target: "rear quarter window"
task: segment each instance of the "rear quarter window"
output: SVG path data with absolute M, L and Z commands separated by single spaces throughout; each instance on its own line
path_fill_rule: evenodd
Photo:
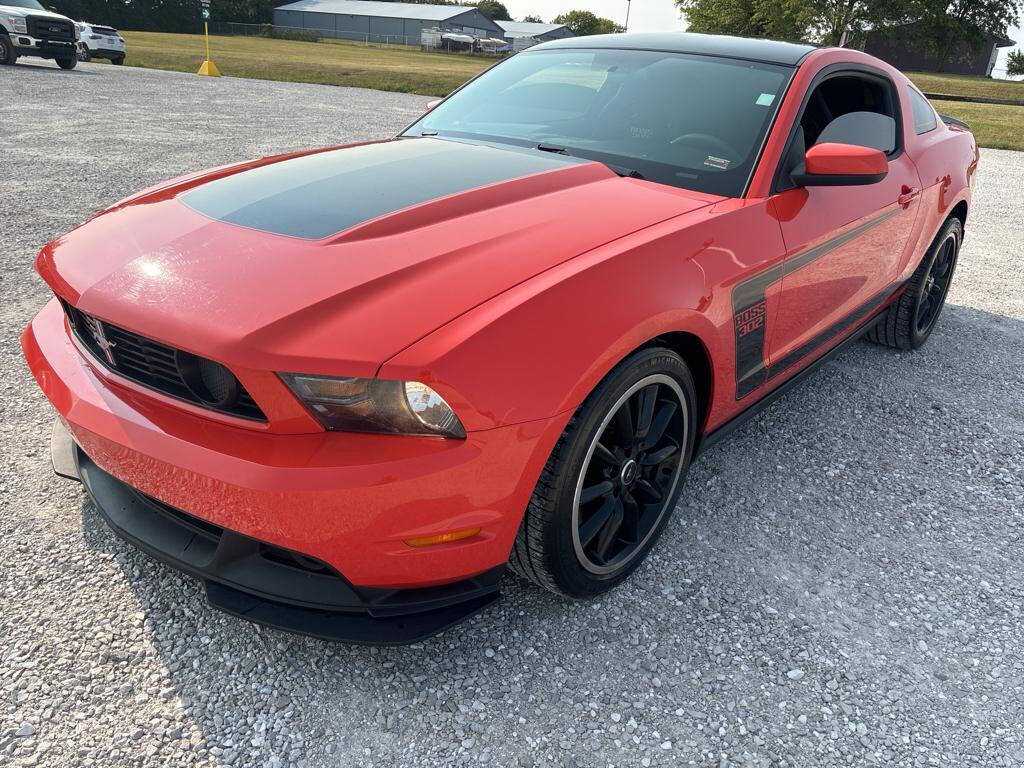
M 912 109 L 915 131 L 918 135 L 923 134 L 935 129 L 937 124 L 935 111 L 924 96 L 912 88 L 908 88 Z

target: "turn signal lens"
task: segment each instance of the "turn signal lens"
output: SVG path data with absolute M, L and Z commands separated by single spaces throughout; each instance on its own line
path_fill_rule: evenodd
M 469 538 L 475 536 L 480 533 L 481 528 L 474 528 L 464 530 L 446 533 L 433 536 L 421 537 L 413 538 L 405 540 L 406 544 L 412 547 L 424 547 L 457 541 Z
M 462 424 L 452 409 L 439 394 L 423 383 L 379 379 L 349 378 L 294 374 L 280 374 L 281 378 L 295 394 L 329 430 L 439 436 L 464 439 L 466 434 Z

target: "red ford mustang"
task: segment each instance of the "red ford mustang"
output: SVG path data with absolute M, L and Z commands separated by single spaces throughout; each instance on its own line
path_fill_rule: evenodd
M 926 341 L 942 308 L 962 239 L 979 152 L 967 126 L 939 115 L 901 73 L 864 53 L 763 41 L 681 34 L 605 36 L 554 41 L 514 56 L 455 92 L 395 139 L 268 158 L 183 177 L 118 203 L 41 250 L 36 267 L 56 295 L 23 333 L 23 350 L 34 376 L 59 413 L 78 475 L 113 530 L 142 549 L 202 579 L 214 606 L 265 624 L 351 642 L 407 642 L 430 635 L 492 603 L 504 565 L 545 588 L 573 597 L 596 596 L 622 581 L 648 554 L 673 511 L 694 456 L 854 337 L 908 350 Z

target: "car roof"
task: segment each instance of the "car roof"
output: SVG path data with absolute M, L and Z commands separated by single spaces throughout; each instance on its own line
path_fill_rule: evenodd
M 810 53 L 817 50 L 815 46 L 760 39 L 691 33 L 629 33 L 578 37 L 555 40 L 532 47 L 530 51 L 572 48 L 576 49 L 587 48 L 650 50 L 728 57 L 791 66 L 796 66 Z

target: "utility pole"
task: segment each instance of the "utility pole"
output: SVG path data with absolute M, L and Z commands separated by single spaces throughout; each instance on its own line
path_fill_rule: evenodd
M 624 29 L 628 32 L 629 14 L 630 14 L 631 0 L 626 0 L 627 4 L 627 10 L 625 24 Z

